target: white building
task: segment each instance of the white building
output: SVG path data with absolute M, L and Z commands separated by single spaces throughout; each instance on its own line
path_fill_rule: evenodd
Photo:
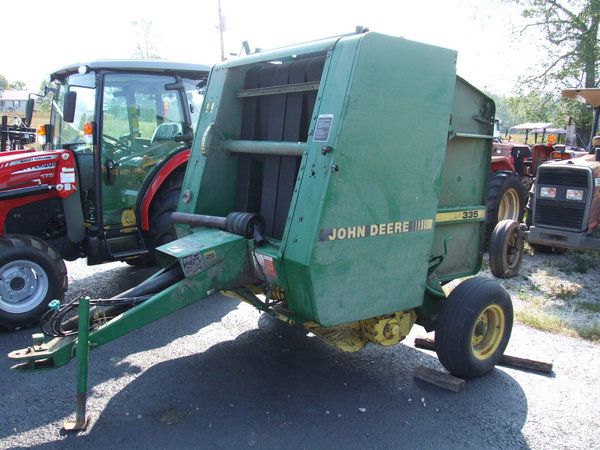
M 28 91 L 22 90 L 12 90 L 9 89 L 5 90 L 0 90 L 0 113 L 24 113 L 25 111 L 26 102 L 28 98 Z

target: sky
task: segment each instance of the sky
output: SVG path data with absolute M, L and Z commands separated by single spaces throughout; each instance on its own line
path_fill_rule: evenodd
M 358 24 L 375 31 L 452 49 L 458 50 L 458 73 L 478 88 L 500 94 L 510 94 L 517 77 L 530 71 L 540 56 L 539 37 L 521 36 L 522 20 L 517 10 L 498 0 L 306 0 L 290 2 L 286 0 L 220 0 L 225 23 L 224 41 L 226 54 L 238 55 L 242 49 L 242 41 L 247 40 L 252 48 L 267 49 L 352 32 Z M 218 0 L 179 0 L 172 2 L 149 0 L 105 0 L 95 4 L 78 0 L 60 0 L 53 2 L 30 0 L 26 2 L 4 2 L 2 8 L 3 23 L 1 30 L 4 39 L 0 57 L 0 72 L 9 82 L 24 81 L 30 91 L 36 91 L 49 73 L 64 65 L 101 59 L 129 58 L 135 53 L 138 29 L 133 23 L 144 20 L 152 22 L 153 41 L 158 55 L 165 59 L 212 65 L 220 60 L 218 21 Z

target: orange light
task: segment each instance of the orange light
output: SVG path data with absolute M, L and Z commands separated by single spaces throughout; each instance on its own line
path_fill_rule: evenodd
M 43 146 L 44 145 L 46 144 L 46 130 L 44 125 L 40 125 L 37 129 L 37 136 L 38 144 Z
M 554 135 L 549 135 L 547 141 L 548 145 L 554 145 L 556 143 L 557 139 L 558 138 Z
M 570 153 L 566 153 L 558 151 L 553 151 L 550 156 L 550 159 L 554 159 L 565 160 L 572 159 L 572 155 Z
M 87 121 L 84 125 L 84 130 L 83 128 L 84 136 L 84 140 L 85 144 L 90 145 L 94 144 L 93 143 L 93 127 L 92 123 L 88 122 Z

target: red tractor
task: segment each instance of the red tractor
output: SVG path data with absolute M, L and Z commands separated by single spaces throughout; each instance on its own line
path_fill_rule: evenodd
M 600 89 L 595 88 L 563 90 L 563 96 L 588 103 L 594 110 L 594 119 L 590 141 L 587 151 L 583 152 L 555 149 L 553 151 L 541 149 L 537 152 L 536 179 L 531 191 L 526 224 L 522 224 L 513 220 L 504 220 L 498 223 L 492 234 L 489 248 L 490 268 L 495 277 L 510 278 L 517 275 L 522 261 L 525 241 L 537 251 L 548 253 L 559 253 L 568 249 L 600 251 L 600 136 L 597 135 L 600 118 Z
M 520 222 L 523 218 L 528 200 L 528 194 L 534 182 L 539 166 L 546 161 L 570 159 L 587 154 L 586 150 L 581 151 L 575 147 L 558 144 L 555 135 L 549 135 L 546 143 L 530 145 L 510 141 L 506 142 L 496 137 L 493 147 L 492 154 L 490 186 L 488 194 L 486 235 L 488 240 L 496 224 L 502 220 L 512 220 Z M 535 124 L 531 124 L 531 129 L 536 130 Z M 527 123 L 518 127 L 528 130 L 527 128 L 523 128 Z
M 511 142 L 504 142 L 497 138 L 493 144 L 492 155 L 490 184 L 487 203 L 486 237 L 488 240 L 496 224 L 501 220 L 508 219 L 519 221 L 523 218 L 527 197 L 528 190 L 533 181 L 533 176 L 525 162 L 531 158 L 531 152 L 528 145 Z
M 49 123 L 40 127 L 38 133 L 43 150 L 24 149 L 0 153 L 0 326 L 10 329 L 35 323 L 46 310 L 51 299 L 62 299 L 67 288 L 67 271 L 64 262 L 86 257 L 89 265 L 113 261 L 125 261 L 136 266 L 153 262 L 153 249 L 176 237 L 168 216 L 176 208 L 196 122 L 203 101 L 203 88 L 207 80 L 210 66 L 151 60 L 96 61 L 67 66 L 51 74 L 53 100 Z M 26 122 L 30 123 L 34 102 L 30 100 Z

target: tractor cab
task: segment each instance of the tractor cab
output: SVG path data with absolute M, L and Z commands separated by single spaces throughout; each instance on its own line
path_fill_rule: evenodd
M 82 225 L 103 231 L 108 247 L 95 249 L 93 244 L 88 256 L 92 261 L 112 259 L 117 255 L 142 250 L 143 240 L 133 230 L 139 228 L 141 216 L 147 214 L 141 202 L 140 193 L 147 189 L 162 164 L 177 153 L 189 149 L 203 98 L 203 88 L 206 82 L 209 67 L 192 64 L 183 65 L 162 61 L 104 61 L 67 66 L 49 76 L 55 87 L 50 88 L 54 93 L 49 124 L 38 128 L 39 143 L 47 150 L 64 149 L 73 151 L 84 220 Z
M 31 324 L 44 313 L 50 300 L 61 299 L 67 286 L 66 269 L 63 261 L 86 257 L 89 265 L 112 261 L 125 261 L 133 265 L 154 263 L 154 248 L 175 238 L 175 230 L 168 217 L 176 208 L 210 68 L 204 65 L 151 60 L 106 60 L 67 66 L 52 73 L 46 93 L 52 96 L 49 123 L 38 127 L 38 139 L 43 151 L 20 149 L 0 153 L 0 246 L 5 250 L 0 255 L 0 280 L 8 280 L 0 284 L 0 326 L 10 328 Z M 30 123 L 34 107 L 34 100 L 28 100 L 26 123 Z M 15 267 L 13 260 L 24 262 Z

